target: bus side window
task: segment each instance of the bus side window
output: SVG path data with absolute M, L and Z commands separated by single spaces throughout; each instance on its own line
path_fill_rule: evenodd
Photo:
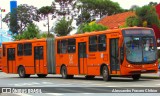
M 25 43 L 24 46 L 24 55 L 29 56 L 27 55 L 32 55 L 32 44 L 30 43 Z
M 19 56 L 23 56 L 23 44 L 22 43 L 17 45 L 17 51 L 18 49 L 17 54 Z
M 97 36 L 90 36 L 89 39 L 89 50 L 90 52 L 94 52 L 97 51 Z
M 60 55 L 61 51 L 61 41 L 57 41 L 57 47 L 58 45 L 57 49 L 57 53 L 59 53 Z
M 76 40 L 74 39 L 68 39 L 68 53 L 74 53 L 76 50 Z
M 106 35 L 99 35 L 98 38 L 98 50 L 101 51 L 105 51 L 106 49 Z
M 3 56 L 5 56 L 6 52 L 5 54 L 6 48 L 4 44 L 3 47 Z
M 61 40 L 61 52 L 63 53 L 67 53 L 67 40 Z

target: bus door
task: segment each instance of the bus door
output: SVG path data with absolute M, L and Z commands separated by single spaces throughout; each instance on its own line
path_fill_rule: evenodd
M 8 69 L 8 73 L 13 73 L 15 68 L 16 68 L 15 61 L 15 48 L 8 48 L 7 51 L 7 63 Z
M 78 64 L 79 70 L 79 74 L 83 74 L 87 72 L 85 71 L 87 67 L 87 63 L 86 52 L 86 43 L 84 42 L 80 42 L 82 43 L 78 43 Z
M 34 61 L 35 69 L 35 73 L 36 73 L 40 74 L 44 72 L 43 69 L 44 71 L 44 59 L 43 54 L 44 50 L 43 52 L 43 46 L 37 46 L 35 47 L 34 48 Z
M 118 56 L 119 58 L 118 54 L 119 50 L 118 52 L 118 40 L 120 39 L 117 38 L 115 39 L 110 39 L 110 70 L 112 75 L 114 70 L 115 72 L 116 70 L 116 75 L 118 70 L 119 72 L 120 69 L 119 60 Z

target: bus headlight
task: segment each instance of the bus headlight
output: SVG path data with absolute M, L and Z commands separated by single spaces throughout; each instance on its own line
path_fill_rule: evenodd
M 132 66 L 133 65 L 127 64 L 127 67 L 131 68 Z
M 154 65 L 153 63 L 153 66 L 157 66 L 156 62 Z

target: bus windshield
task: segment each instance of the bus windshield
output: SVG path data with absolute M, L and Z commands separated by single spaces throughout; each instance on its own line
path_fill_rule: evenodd
M 157 56 L 156 53 L 156 41 L 153 33 L 152 30 L 146 30 L 146 32 L 149 32 L 146 34 L 141 33 L 144 32 L 145 32 L 145 30 L 135 30 L 135 33 L 137 34 L 132 33 L 134 34 L 131 33 L 134 32 L 132 28 L 132 31 L 129 32 L 132 32 L 126 35 L 127 34 L 124 34 L 128 32 L 128 30 L 123 31 L 126 32 L 122 35 L 124 35 L 124 41 L 126 49 L 126 56 L 128 61 L 134 63 L 148 63 L 156 61 Z M 149 33 L 150 31 L 150 34 L 147 34 Z

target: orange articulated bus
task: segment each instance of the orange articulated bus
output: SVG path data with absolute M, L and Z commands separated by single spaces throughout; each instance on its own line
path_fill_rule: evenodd
M 80 34 L 73 35 L 71 36 L 67 36 L 57 37 L 53 39 L 45 39 L 23 40 L 19 41 L 9 42 L 2 43 L 2 48 L 3 53 L 2 60 L 3 64 L 2 68 L 3 72 L 10 73 L 19 74 L 20 77 L 28 77 L 33 74 L 37 74 L 39 78 L 40 77 L 44 77 L 48 74 L 61 74 L 63 78 L 73 78 L 74 75 L 86 75 L 86 78 L 93 78 L 96 76 L 103 76 L 103 79 L 106 81 L 110 80 L 112 76 L 131 76 L 135 80 L 139 80 L 141 73 L 156 73 L 158 70 L 157 52 L 155 35 L 153 30 L 151 28 L 135 27 L 130 28 L 120 29 L 114 29 L 102 31 Z

